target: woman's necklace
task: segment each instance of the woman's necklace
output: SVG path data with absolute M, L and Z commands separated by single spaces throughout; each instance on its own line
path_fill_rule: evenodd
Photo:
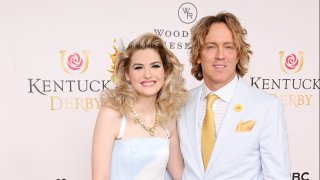
M 156 104 L 156 116 L 155 121 L 152 127 L 149 127 L 145 125 L 145 121 L 143 121 L 137 112 L 134 107 L 134 105 L 132 105 L 132 111 L 135 117 L 135 123 L 137 123 L 152 136 L 156 135 L 155 134 L 155 130 L 160 121 L 160 118 L 161 112 L 158 104 Z

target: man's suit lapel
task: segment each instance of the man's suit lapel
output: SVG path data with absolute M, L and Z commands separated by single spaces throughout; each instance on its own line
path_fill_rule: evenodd
M 194 154 L 190 154 L 195 157 L 196 157 L 196 163 L 202 173 L 204 170 L 202 162 L 202 159 L 199 138 L 199 134 L 197 128 L 198 127 L 197 116 L 199 109 L 199 104 L 201 92 L 201 88 L 202 86 L 197 87 L 199 88 L 194 89 L 194 90 L 190 95 L 190 101 L 186 106 L 186 115 L 188 132 L 189 136 L 190 144 L 194 146 L 193 150 Z
M 229 140 L 230 135 L 235 131 L 237 125 L 242 118 L 245 112 L 245 109 L 241 110 L 243 111 L 238 112 L 234 110 L 234 106 L 238 104 L 244 105 L 246 103 L 246 99 L 249 97 L 248 94 L 248 88 L 246 84 L 241 80 L 243 79 L 239 79 L 239 81 L 233 96 L 226 112 L 225 116 L 223 120 L 220 128 L 218 137 L 216 142 L 207 168 L 207 172 L 210 172 L 210 168 L 212 168 L 226 146 Z

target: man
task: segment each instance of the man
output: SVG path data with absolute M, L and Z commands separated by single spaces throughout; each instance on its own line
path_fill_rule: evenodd
M 283 111 L 280 101 L 274 97 L 262 91 L 246 85 L 241 78 L 246 74 L 251 52 L 249 44 L 245 42 L 246 30 L 241 25 L 237 18 L 232 14 L 223 12 L 215 16 L 203 17 L 191 30 L 191 40 L 190 61 L 192 65 L 192 73 L 197 80 L 205 80 L 202 85 L 190 91 L 190 99 L 182 112 L 178 125 L 181 149 L 185 164 L 183 179 L 192 180 L 264 180 L 268 179 L 281 180 L 290 180 L 288 142 Z

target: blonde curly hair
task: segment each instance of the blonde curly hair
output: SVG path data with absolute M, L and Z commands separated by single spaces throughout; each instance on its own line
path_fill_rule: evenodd
M 184 85 L 185 85 L 185 81 L 182 76 L 183 66 L 176 57 L 165 45 L 164 41 L 157 35 L 149 33 L 146 33 L 141 35 L 132 41 L 124 52 L 120 52 L 117 58 L 114 75 L 116 75 L 118 80 L 115 84 L 116 85 L 114 89 L 106 89 L 101 94 L 101 101 L 102 107 L 104 106 L 112 108 L 119 112 L 120 116 L 126 115 L 124 116 L 132 117 L 131 108 L 132 104 L 139 98 L 137 93 L 127 81 L 124 73 L 128 73 L 132 55 L 138 50 L 149 48 L 156 50 L 160 54 L 166 77 L 163 85 L 157 96 L 156 103 L 158 103 L 161 111 L 161 124 L 164 128 L 170 126 L 170 123 L 178 119 L 180 115 L 180 110 L 187 100 L 188 96 L 188 92 Z
M 191 44 L 190 53 L 190 62 L 192 65 L 191 74 L 198 80 L 202 80 L 203 76 L 201 64 L 198 64 L 197 61 L 199 60 L 201 51 L 204 46 L 204 41 L 207 35 L 212 24 L 217 23 L 224 23 L 230 30 L 232 34 L 233 40 L 237 50 L 237 56 L 239 60 L 236 66 L 236 73 L 242 77 L 247 73 L 250 56 L 253 52 L 250 50 L 250 46 L 245 40 L 245 36 L 247 35 L 247 31 L 241 25 L 237 18 L 233 14 L 225 12 L 221 12 L 215 16 L 208 16 L 200 19 L 198 23 L 193 26 L 191 30 L 191 37 L 190 46 Z

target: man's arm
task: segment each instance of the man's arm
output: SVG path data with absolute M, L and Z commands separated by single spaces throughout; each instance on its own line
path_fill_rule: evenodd
M 260 139 L 260 146 L 261 160 L 263 175 L 265 180 L 279 180 L 277 179 L 286 180 L 290 180 L 290 158 L 288 144 L 288 138 L 285 119 L 284 116 L 284 110 L 282 105 L 280 101 L 276 99 L 269 105 L 268 110 L 261 134 Z

